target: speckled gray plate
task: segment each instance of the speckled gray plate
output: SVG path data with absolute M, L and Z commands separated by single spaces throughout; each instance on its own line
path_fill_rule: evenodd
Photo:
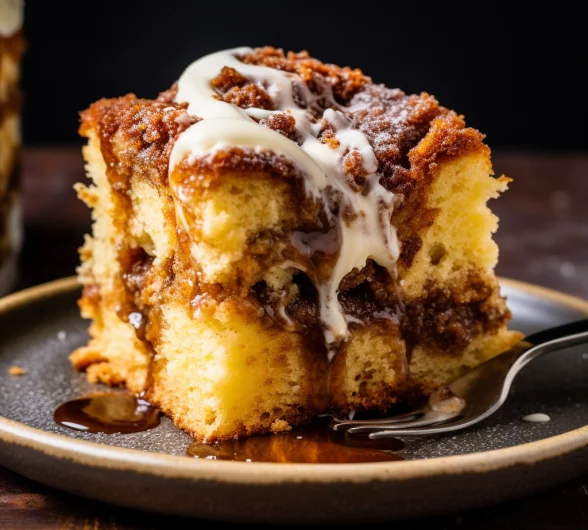
M 428 515 L 475 507 L 505 500 L 541 489 L 588 470 L 588 346 L 568 350 L 537 360 L 522 373 L 506 405 L 495 416 L 468 431 L 445 437 L 406 439 L 407 445 L 400 453 L 407 461 L 370 464 L 270 464 L 196 460 L 185 456 L 191 438 L 173 426 L 166 417 L 158 428 L 136 434 L 108 435 L 82 433 L 57 426 L 52 419 L 54 408 L 65 400 L 95 389 L 70 367 L 66 357 L 76 347 L 85 343 L 87 323 L 79 317 L 76 302 L 80 290 L 70 278 L 18 293 L 0 300 L 0 463 L 24 475 L 57 488 L 110 503 L 152 511 L 213 519 L 276 522 L 341 522 L 379 520 Z M 588 302 L 518 282 L 502 282 L 514 315 L 513 327 L 526 333 L 588 316 Z M 542 425 L 522 422 L 524 414 L 546 412 L 553 420 Z M 21 377 L 9 376 L 6 371 L 14 364 L 28 371 Z

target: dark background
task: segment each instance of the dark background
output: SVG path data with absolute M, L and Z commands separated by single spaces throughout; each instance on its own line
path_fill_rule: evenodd
M 396 2 L 297 2 L 278 0 L 271 2 L 237 2 L 170 0 L 75 2 L 36 0 L 26 0 L 26 37 L 30 45 L 24 62 L 24 88 L 27 96 L 24 114 L 24 139 L 27 144 L 66 144 L 81 143 L 76 134 L 78 112 L 100 97 L 115 97 L 130 92 L 149 98 L 172 85 L 188 64 L 203 54 L 230 47 L 272 45 L 294 50 L 306 49 L 321 60 L 360 68 L 378 82 L 410 92 L 426 91 L 437 96 L 441 103 L 465 115 L 469 125 L 486 132 L 491 147 L 523 148 L 540 151 L 587 149 L 586 129 L 588 118 L 586 70 L 586 21 L 580 10 L 581 2 L 559 1 L 546 3 L 524 2 Z

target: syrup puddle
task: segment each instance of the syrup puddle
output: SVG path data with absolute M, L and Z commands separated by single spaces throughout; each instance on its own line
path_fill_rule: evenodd
M 386 439 L 370 440 L 367 435 L 350 435 L 343 431 L 333 431 L 330 427 L 330 418 L 319 418 L 306 425 L 285 433 L 252 436 L 247 438 L 226 441 L 208 445 L 197 442 L 192 443 L 188 449 L 188 455 L 195 458 L 213 460 L 228 460 L 246 462 L 301 463 L 366 463 L 405 460 L 394 452 L 404 449 L 404 443 L 400 440 L 392 438 Z
M 68 401 L 62 404 L 55 410 L 54 419 L 57 424 L 72 429 L 92 433 L 104 433 L 108 434 L 123 433 L 133 433 L 152 429 L 160 424 L 160 411 L 138 396 L 121 393 L 99 393 L 86 396 Z
M 323 417 L 284 433 L 260 435 L 210 444 L 193 442 L 186 452 L 191 457 L 210 460 L 225 460 L 249 462 L 299 463 L 366 463 L 404 460 L 396 452 L 404 448 L 404 443 L 396 438 L 371 440 L 364 434 L 350 435 L 344 431 L 333 431 L 330 426 L 330 417 Z M 161 412 L 139 396 L 122 393 L 97 393 L 70 400 L 62 404 L 55 410 L 54 419 L 57 424 L 71 429 L 90 433 L 123 434 L 144 431 L 159 426 Z

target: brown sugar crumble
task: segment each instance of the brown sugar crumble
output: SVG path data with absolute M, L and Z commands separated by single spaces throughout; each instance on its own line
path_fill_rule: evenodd
M 340 67 L 336 65 L 323 63 L 317 59 L 311 58 L 307 51 L 296 52 L 289 52 L 285 54 L 283 50 L 268 46 L 256 49 L 241 58 L 244 63 L 264 66 L 296 74 L 306 83 L 313 92 L 318 93 L 325 91 L 324 80 L 328 82 L 335 98 L 340 103 L 346 103 L 367 84 L 371 83 L 371 79 L 359 69 L 352 69 L 348 67 Z

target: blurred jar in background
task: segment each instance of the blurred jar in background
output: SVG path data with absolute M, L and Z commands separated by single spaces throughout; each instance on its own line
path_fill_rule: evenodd
M 24 0 L 0 0 L 0 295 L 6 293 L 14 286 L 17 275 L 17 260 L 22 238 L 21 220 L 19 198 L 19 174 L 21 144 L 20 137 L 20 121 L 21 95 L 19 86 L 20 78 L 20 61 L 25 45 L 22 31 L 24 8 Z

